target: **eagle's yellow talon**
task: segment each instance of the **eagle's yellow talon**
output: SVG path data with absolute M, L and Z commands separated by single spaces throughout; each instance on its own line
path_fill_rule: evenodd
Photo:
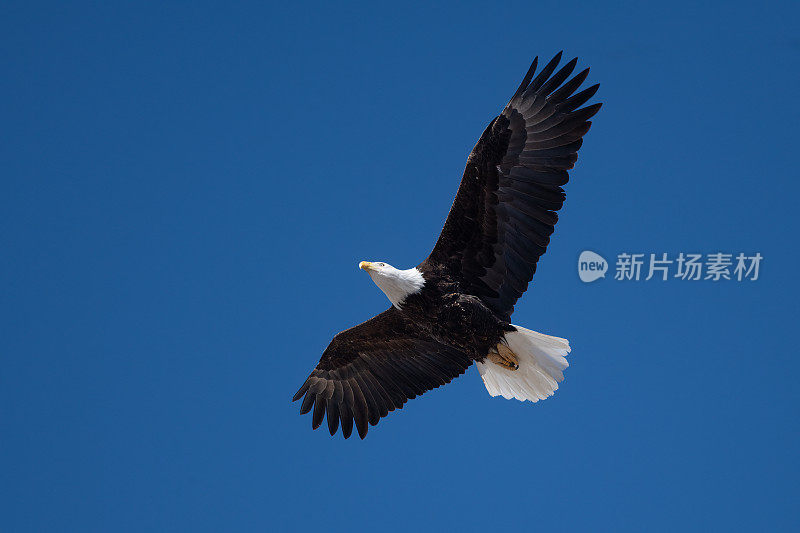
M 498 365 L 510 369 L 508 370 L 516 371 L 519 367 L 519 363 L 517 355 L 507 346 L 500 342 L 496 347 L 491 349 L 487 357 L 488 360 Z

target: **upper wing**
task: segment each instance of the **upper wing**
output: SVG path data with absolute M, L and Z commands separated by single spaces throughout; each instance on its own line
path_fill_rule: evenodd
M 313 429 L 319 428 L 327 411 L 329 429 L 332 436 L 336 431 L 341 420 L 343 437 L 348 438 L 352 431 L 354 418 L 359 436 L 363 439 L 366 435 L 369 424 L 374 425 L 392 410 L 401 408 L 407 400 L 446 383 L 463 373 L 473 361 L 467 355 L 420 335 L 414 326 L 396 308 L 392 308 L 361 324 L 336 335 L 324 352 L 318 365 L 295 395 L 293 402 L 304 396 L 300 414 L 308 413 L 313 407 L 312 424 Z
M 490 123 L 471 153 L 457 194 L 440 236 L 430 256 L 420 265 L 421 269 L 443 268 L 461 282 L 463 291 L 478 296 L 502 316 L 510 317 L 517 299 L 523 294 L 534 274 L 539 257 L 544 254 L 558 217 L 556 211 L 562 207 L 565 195 L 561 186 L 568 182 L 567 169 L 573 168 L 582 139 L 592 124 L 588 120 L 600 109 L 600 103 L 577 109 L 596 93 L 598 84 L 573 95 L 588 75 L 588 67 L 565 83 L 575 67 L 578 58 L 572 60 L 553 75 L 561 57 L 559 52 L 533 80 L 538 58 L 534 60 L 520 86 L 503 112 Z

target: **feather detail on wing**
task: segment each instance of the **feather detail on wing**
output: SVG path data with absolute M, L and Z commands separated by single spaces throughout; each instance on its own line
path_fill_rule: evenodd
M 569 179 L 567 171 L 574 166 L 583 137 L 591 126 L 590 118 L 600 109 L 600 103 L 582 107 L 597 91 L 599 84 L 575 93 L 588 75 L 588 68 L 568 80 L 578 61 L 574 58 L 556 72 L 561 57 L 559 52 L 534 78 L 538 57 L 533 63 L 518 89 L 502 113 L 491 122 L 470 154 L 459 189 L 440 236 L 431 254 L 418 268 L 422 270 L 442 269 L 461 283 L 463 291 L 478 296 L 501 316 L 510 317 L 517 300 L 525 291 L 535 272 L 538 260 L 545 252 L 565 198 L 563 187 Z
M 367 435 L 368 425 L 376 425 L 380 419 L 395 409 L 400 409 L 406 401 L 448 382 L 465 372 L 472 362 L 469 356 L 428 338 L 423 334 L 396 309 L 392 308 L 357 326 L 337 334 L 323 354 L 318 365 L 294 396 L 293 402 L 302 398 L 301 415 L 312 411 L 312 428 L 317 429 L 326 417 L 331 435 L 335 434 L 341 421 L 342 434 L 346 439 L 351 435 L 354 421 L 358 434 L 362 439 Z

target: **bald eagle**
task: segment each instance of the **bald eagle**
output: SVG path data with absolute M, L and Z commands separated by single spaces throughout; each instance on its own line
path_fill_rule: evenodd
M 502 113 L 492 120 L 469 155 L 456 197 L 440 235 L 430 255 L 415 268 L 399 269 L 383 262 L 363 262 L 359 264 L 391 301 L 392 307 L 361 324 L 336 335 L 292 401 L 302 400 L 301 415 L 312 411 L 312 429 L 318 429 L 327 414 L 328 429 L 333 436 L 341 423 L 343 438 L 350 437 L 354 424 L 363 440 L 370 426 L 422 393 L 452 381 L 474 362 L 490 395 L 534 402 L 552 396 L 562 379 L 570 347 L 566 339 L 541 334 L 510 323 L 514 307 L 534 275 L 538 261 L 545 252 L 565 198 L 564 189 L 592 117 L 599 111 L 601 103 L 581 107 L 596 93 L 599 84 L 575 93 L 589 73 L 588 67 L 567 81 L 578 63 L 575 57 L 556 72 L 562 53 L 558 54 L 536 75 L 537 57 Z

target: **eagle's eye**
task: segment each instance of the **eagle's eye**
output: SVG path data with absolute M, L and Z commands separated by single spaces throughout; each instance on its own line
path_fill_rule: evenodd
M 378 266 L 383 267 L 387 266 L 386 265 L 385 263 L 381 262 L 380 263 L 379 261 Z

